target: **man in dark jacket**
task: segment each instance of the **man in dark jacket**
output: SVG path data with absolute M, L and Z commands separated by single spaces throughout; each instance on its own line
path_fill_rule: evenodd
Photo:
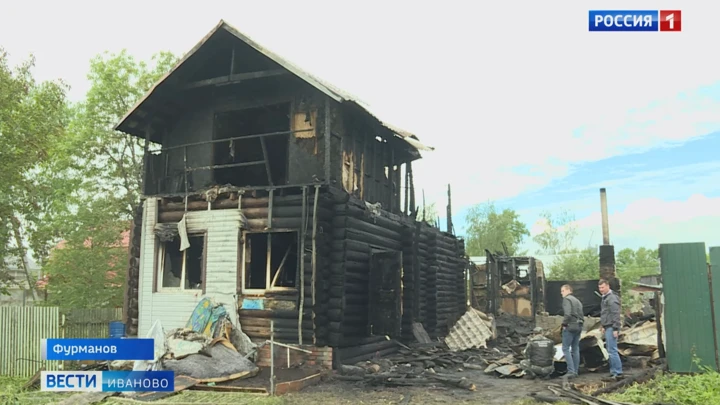
M 537 377 L 548 378 L 554 371 L 554 345 L 553 341 L 544 336 L 541 328 L 538 327 L 533 330 L 533 335 L 529 340 L 523 352 L 525 359 L 519 362 L 520 368 L 524 370 L 526 376 L 532 379 Z
M 567 366 L 567 378 L 573 378 L 578 375 L 580 359 L 579 343 L 584 321 L 583 306 L 581 302 L 572 294 L 573 290 L 570 285 L 566 284 L 561 287 L 561 293 L 563 297 L 563 314 L 564 312 L 562 335 L 562 346 L 563 352 Z
M 619 297 L 611 290 L 607 280 L 601 279 L 598 285 L 599 291 L 602 295 L 601 310 L 601 320 L 602 331 L 605 337 L 610 366 L 610 375 L 614 378 L 622 378 L 622 364 L 618 352 L 617 341 L 621 325 L 621 305 Z

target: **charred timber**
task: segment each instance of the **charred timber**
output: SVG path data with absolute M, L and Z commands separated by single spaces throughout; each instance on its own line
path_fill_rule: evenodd
M 369 344 L 387 341 L 387 340 L 384 336 L 380 336 L 376 335 L 377 336 L 366 336 L 360 337 L 346 338 L 340 346 L 341 349 L 351 347 L 368 345 Z
M 401 242 L 380 236 L 376 234 L 361 231 L 353 229 L 347 229 L 347 238 L 357 241 L 366 243 L 372 245 L 376 245 L 386 247 L 395 250 L 401 250 L 402 246 Z
M 376 352 L 372 352 L 349 358 L 341 356 L 340 362 L 344 364 L 355 364 L 359 362 L 367 360 L 378 357 L 380 358 L 399 352 L 399 346 L 393 344 L 393 346 Z
M 292 319 L 297 320 L 298 314 L 298 310 L 282 310 L 278 309 L 274 310 L 252 310 L 242 309 L 238 311 L 238 316 L 241 318 L 247 317 L 250 318 L 261 318 L 284 319 Z M 303 311 L 304 316 L 309 316 L 311 310 L 307 309 Z
M 298 324 L 296 319 L 273 319 L 265 318 L 245 317 L 241 317 L 239 320 L 244 331 L 247 328 L 269 328 L 272 322 L 274 322 L 274 327 L 282 329 L 292 329 L 296 330 Z M 303 321 L 302 326 L 303 330 L 311 330 L 313 326 L 312 321 L 308 319 Z
M 375 233 L 381 236 L 389 239 L 398 241 L 402 240 L 402 236 L 400 232 L 370 221 L 362 219 L 350 217 L 345 218 L 341 217 L 336 217 L 333 221 L 333 226 L 339 228 L 345 228 L 357 230 L 370 233 Z
M 370 247 L 368 244 L 352 240 L 335 240 L 330 242 L 331 250 L 335 252 L 347 251 L 351 251 L 369 254 L 370 252 Z
M 396 343 L 391 340 L 386 340 L 383 335 L 383 340 L 355 346 L 356 347 L 346 347 L 340 350 L 341 359 L 344 358 L 351 358 L 359 356 L 366 354 L 374 353 L 391 347 L 398 347 Z
M 370 255 L 369 254 L 369 248 L 367 254 L 355 251 L 334 251 L 330 253 L 330 257 L 333 262 L 340 263 L 344 262 L 345 260 L 352 261 L 361 262 L 369 260 Z

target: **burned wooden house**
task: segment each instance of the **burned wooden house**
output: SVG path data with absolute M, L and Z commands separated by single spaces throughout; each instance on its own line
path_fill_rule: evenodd
M 466 309 L 465 274 L 468 262 L 461 239 L 418 220 L 411 165 L 425 148 L 415 136 L 387 125 L 347 94 L 323 82 L 267 50 L 222 20 L 130 110 L 115 129 L 146 140 L 143 199 L 133 230 L 126 312 L 128 331 L 143 336 L 158 318 L 166 328 L 183 327 L 196 304 L 205 296 L 223 304 L 250 338 L 268 339 L 272 320 L 276 341 L 307 345 L 338 347 L 361 343 L 363 337 L 386 335 L 398 338 L 412 336 L 412 322 L 421 322 L 431 336 L 441 336 Z

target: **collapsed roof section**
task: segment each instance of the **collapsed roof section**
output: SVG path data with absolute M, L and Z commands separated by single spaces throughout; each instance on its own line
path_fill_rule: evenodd
M 217 81 L 217 84 L 237 82 L 256 78 L 288 74 L 292 74 L 325 95 L 339 103 L 360 111 L 376 123 L 407 143 L 419 158 L 419 151 L 430 151 L 434 148 L 423 145 L 415 135 L 384 122 L 369 110 L 367 106 L 355 97 L 319 79 L 262 46 L 223 20 L 221 21 L 196 45 L 140 99 L 122 119 L 115 129 L 138 137 L 145 138 L 144 127 L 154 119 L 155 114 L 170 114 L 177 113 L 176 104 L 172 97 L 179 89 L 206 82 Z M 214 56 L 215 50 L 211 43 L 229 35 L 235 41 L 243 43 L 253 49 L 260 55 L 277 67 L 278 69 L 236 74 L 219 78 L 214 78 L 188 83 L 195 71 Z M 161 134 L 152 134 L 150 140 L 160 144 Z

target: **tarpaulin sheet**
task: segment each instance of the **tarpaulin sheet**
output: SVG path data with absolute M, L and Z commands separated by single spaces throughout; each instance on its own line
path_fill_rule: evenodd
M 208 349 L 206 353 L 200 354 L 192 354 L 180 360 L 168 359 L 163 362 L 165 369 L 174 371 L 176 374 L 188 376 L 202 382 L 218 382 L 251 377 L 257 375 L 259 368 L 249 360 L 235 350 L 228 347 L 224 344 L 216 344 Z

